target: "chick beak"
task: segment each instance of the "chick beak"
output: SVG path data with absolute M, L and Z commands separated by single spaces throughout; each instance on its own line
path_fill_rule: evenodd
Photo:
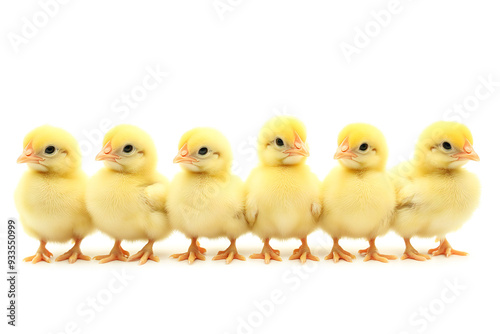
M 302 156 L 307 157 L 310 155 L 306 145 L 302 140 L 299 135 L 295 132 L 294 145 L 294 147 L 284 151 L 284 153 L 288 153 L 290 157 L 291 156 L 298 155 Z
M 106 161 L 104 160 L 116 162 L 116 160 L 120 158 L 118 155 L 110 153 L 113 151 L 110 140 L 109 140 L 98 154 L 95 159 L 95 160 L 100 161 Z
M 191 157 L 188 150 L 187 143 L 185 143 L 181 148 L 178 153 L 175 157 L 173 161 L 175 163 L 189 163 L 191 164 L 198 161 L 198 159 Z
M 339 146 L 334 156 L 334 159 L 351 159 L 357 157 L 357 155 L 348 149 L 350 148 L 349 143 L 348 137 L 347 136 Z
M 480 159 L 478 155 L 473 148 L 472 144 L 466 139 L 462 152 L 452 155 L 452 157 L 456 158 L 459 160 L 467 160 L 480 161 Z
M 21 154 L 17 160 L 17 163 L 39 163 L 45 159 L 34 154 L 34 150 L 32 145 L 32 141 L 30 141 L 24 149 L 22 154 Z

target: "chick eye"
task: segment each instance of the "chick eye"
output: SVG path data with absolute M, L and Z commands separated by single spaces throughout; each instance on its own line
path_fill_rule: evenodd
M 282 139 L 278 137 L 275 141 L 277 146 L 284 146 L 284 143 Z
M 199 155 L 203 155 L 207 154 L 208 150 L 206 147 L 203 147 L 199 149 L 198 153 Z
M 53 154 L 55 151 L 56 150 L 54 146 L 50 145 L 51 146 L 47 146 L 44 151 L 45 154 Z
M 369 147 L 367 143 L 364 143 L 360 145 L 359 150 L 362 151 L 366 151 L 368 148 Z
M 450 150 L 452 149 L 452 145 L 448 142 L 443 142 L 442 145 L 445 150 Z
M 127 145 L 123 147 L 123 151 L 124 153 L 128 153 L 132 152 L 134 148 L 133 145 L 127 144 L 129 145 Z

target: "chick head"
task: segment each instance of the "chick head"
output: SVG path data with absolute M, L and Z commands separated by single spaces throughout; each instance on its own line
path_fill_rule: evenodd
M 369 124 L 359 123 L 355 123 L 347 126 L 341 131 L 338 137 L 338 148 L 335 154 L 334 158 L 339 160 L 340 164 L 346 168 L 360 170 L 370 169 L 383 170 L 386 166 L 388 155 L 388 147 L 384 136 L 380 130 Z
M 157 152 L 153 141 L 149 135 L 143 130 L 135 126 L 124 124 L 112 128 L 105 136 L 103 142 L 103 148 L 96 157 L 96 160 L 103 161 L 106 167 L 119 172 L 131 173 L 146 172 L 156 169 L 157 159 Z
M 301 121 L 294 117 L 288 116 L 276 116 L 269 120 L 262 128 L 258 137 L 258 144 L 257 148 L 260 161 L 265 165 L 269 166 L 290 165 L 295 165 L 304 163 L 309 154 L 309 149 L 306 140 L 306 130 L 304 125 Z
M 25 136 L 23 143 L 23 152 L 16 161 L 19 163 L 27 163 L 30 168 L 39 172 L 55 173 L 60 174 L 65 174 L 70 173 L 81 167 L 81 153 L 77 142 L 73 136 L 63 129 L 47 125 L 43 125 L 34 129 Z
M 180 163 L 181 167 L 186 170 L 191 172 L 200 173 L 216 174 L 229 172 L 232 164 L 232 150 L 229 142 L 221 132 L 212 128 L 203 127 L 199 127 L 190 130 L 183 135 L 180 140 L 178 146 L 179 151 L 173 161 L 175 163 Z
M 440 121 L 431 125 L 424 130 L 419 139 L 416 147 L 415 158 L 420 168 L 427 169 L 453 169 L 461 167 L 471 160 L 476 161 L 480 160 L 478 154 L 474 151 L 472 135 L 470 131 L 465 125 L 455 122 Z

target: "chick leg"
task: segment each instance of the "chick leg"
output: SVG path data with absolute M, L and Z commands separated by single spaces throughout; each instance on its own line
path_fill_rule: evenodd
M 254 254 L 250 255 L 250 258 L 255 259 L 264 259 L 266 264 L 269 264 L 271 259 L 278 261 L 282 261 L 281 257 L 279 255 L 279 251 L 275 250 L 270 246 L 269 242 L 270 238 L 266 238 L 265 240 L 264 238 L 264 245 L 261 253 Z
M 386 263 L 390 262 L 387 260 L 393 260 L 397 259 L 397 257 L 392 255 L 384 255 L 379 253 L 375 245 L 375 238 L 369 240 L 369 245 L 370 245 L 367 249 L 361 250 L 358 252 L 361 254 L 366 254 L 364 261 L 374 260 Z
M 427 253 L 434 255 L 432 256 L 444 255 L 448 257 L 452 255 L 457 255 L 464 256 L 468 255 L 468 253 L 460 251 L 454 250 L 449 243 L 446 238 L 444 238 L 440 240 L 440 244 L 437 248 L 431 249 Z
M 353 259 L 357 258 L 352 254 L 344 250 L 339 244 L 339 239 L 337 238 L 333 238 L 334 242 L 334 244 L 330 253 L 330 254 L 325 257 L 325 260 L 328 260 L 333 259 L 334 262 L 339 262 L 339 260 L 344 260 L 348 262 L 352 262 L 352 258 Z
M 100 265 L 101 264 L 109 262 L 116 260 L 123 261 L 127 261 L 128 255 L 129 257 L 129 252 L 126 251 L 122 249 L 121 244 L 121 240 L 116 240 L 114 245 L 112 249 L 108 255 L 103 255 L 94 257 L 95 260 L 99 260 Z
M 34 264 L 43 261 L 50 263 L 50 258 L 54 255 L 46 249 L 46 241 L 40 240 L 40 245 L 35 255 L 27 257 L 22 261 L 28 262 L 32 262 Z
M 319 261 L 319 258 L 311 254 L 310 248 L 309 247 L 307 243 L 307 237 L 301 239 L 302 244 L 293 255 L 290 256 L 289 260 L 300 259 L 301 263 L 305 263 L 307 259 L 309 259 L 315 261 Z
M 404 238 L 405 243 L 406 247 L 405 251 L 401 258 L 401 260 L 409 259 L 413 259 L 418 261 L 422 261 L 429 260 L 430 256 L 423 254 L 419 253 L 411 244 L 410 242 L 410 238 Z
M 189 264 L 191 264 L 197 259 L 205 261 L 205 257 L 202 251 L 204 249 L 198 246 L 197 238 L 192 238 L 191 244 L 187 252 L 184 253 L 180 253 L 171 255 L 172 258 L 178 258 L 178 261 L 188 260 Z
M 153 245 L 155 241 L 153 240 L 148 240 L 148 242 L 139 252 L 132 256 L 128 258 L 128 261 L 134 261 L 140 259 L 139 265 L 141 265 L 145 264 L 148 260 L 152 260 L 156 262 L 159 262 L 159 257 L 154 255 L 153 250 Z
M 233 258 L 244 261 L 246 260 L 244 256 L 240 255 L 237 251 L 236 245 L 235 244 L 236 240 L 234 239 L 230 239 L 230 246 L 224 251 L 219 251 L 217 255 L 212 258 L 212 260 L 217 260 L 226 259 L 226 264 L 228 264 L 232 262 Z
M 77 238 L 76 237 L 74 246 L 68 251 L 58 257 L 57 257 L 55 261 L 61 261 L 68 260 L 69 263 L 74 263 L 79 259 L 87 261 L 90 261 L 90 257 L 85 255 L 81 252 L 80 245 L 82 241 L 82 239 L 81 238 Z

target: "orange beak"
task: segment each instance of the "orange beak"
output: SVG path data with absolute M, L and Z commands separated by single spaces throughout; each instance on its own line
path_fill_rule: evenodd
M 478 155 L 474 150 L 470 142 L 466 139 L 462 152 L 455 154 L 451 157 L 457 158 L 457 160 L 467 160 L 480 161 L 480 159 Z
M 119 159 L 121 158 L 117 155 L 110 153 L 113 151 L 110 140 L 109 140 L 98 154 L 95 159 L 95 160 L 100 161 L 104 161 L 104 160 L 116 162 L 117 159 Z
M 187 147 L 187 143 L 185 143 L 181 148 L 178 153 L 175 157 L 173 161 L 175 163 L 191 163 L 191 164 L 198 161 L 198 159 L 194 158 L 189 155 L 189 152 Z
M 305 143 L 302 140 L 299 135 L 295 132 L 294 147 L 284 151 L 284 153 L 288 153 L 290 155 L 288 156 L 298 155 L 308 157 L 310 154 Z
M 339 146 L 334 156 L 334 159 L 351 159 L 357 157 L 357 155 L 349 150 L 350 146 L 349 145 L 348 137 L 347 136 Z
M 34 154 L 34 150 L 32 145 L 32 141 L 30 141 L 24 149 L 22 154 L 21 154 L 17 160 L 17 163 L 39 163 L 45 159 Z

